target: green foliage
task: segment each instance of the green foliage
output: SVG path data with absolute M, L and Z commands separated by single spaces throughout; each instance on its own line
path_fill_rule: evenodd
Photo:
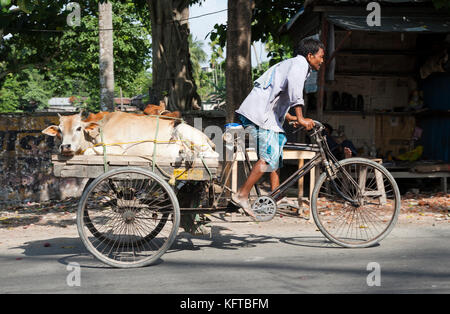
M 10 11 L 2 7 L 0 14 L 0 28 L 4 34 L 11 34 L 10 38 L 2 40 L 0 48 L 0 89 L 4 90 L 5 83 L 12 84 L 12 77 L 16 80 L 24 79 L 22 72 L 33 69 L 43 77 L 45 85 L 54 97 L 62 97 L 79 96 L 82 100 L 78 104 L 93 111 L 99 111 L 99 70 L 98 3 L 93 1 L 77 1 L 81 8 L 81 25 L 77 27 L 68 27 L 66 19 L 69 12 L 63 9 L 70 1 L 54 1 L 42 0 L 38 2 L 26 1 L 22 3 L 25 8 L 28 2 L 36 5 L 27 7 L 28 14 L 21 10 Z M 150 25 L 148 10 L 140 10 L 133 1 L 113 1 L 114 55 L 114 65 L 116 90 L 122 87 L 124 97 L 130 97 L 147 90 L 152 77 L 146 71 L 150 66 L 151 58 Z M 6 103 L 0 102 L 1 110 L 21 110 L 17 98 L 13 98 Z M 51 30 L 62 30 L 47 32 L 30 30 L 34 29 Z M 32 96 L 43 100 L 37 94 Z M 18 4 L 15 0 L 11 4 Z
M 10 35 L 9 39 L 0 38 L 1 42 L 0 49 L 0 59 L 2 62 L 0 76 L 0 87 L 3 80 L 8 73 L 17 73 L 31 66 L 42 69 L 53 58 L 58 51 L 62 32 L 51 32 L 39 33 L 31 31 L 33 29 L 62 29 L 61 26 L 66 24 L 65 17 L 61 13 L 65 4 L 70 1 L 57 1 L 56 3 L 46 0 L 41 0 L 34 10 L 30 11 L 32 1 L 23 2 L 11 1 L 11 5 L 15 5 L 19 4 L 19 9 L 12 9 L 9 7 L 2 7 L 0 14 L 0 29 L 4 35 Z M 24 10 L 31 13 L 26 13 Z
M 438 9 L 450 10 L 450 0 L 433 0 L 433 2 L 434 6 Z
M 148 80 L 143 79 L 146 69 L 150 67 L 150 50 L 151 46 L 148 31 L 150 27 L 147 20 L 143 23 L 145 16 L 141 18 L 142 12 L 137 13 L 132 2 L 125 3 L 113 2 L 113 25 L 114 31 L 113 35 L 114 51 L 114 75 L 116 91 L 122 88 L 124 97 L 136 96 L 136 92 L 149 88 L 146 86 L 136 86 L 136 80 L 139 76 L 141 82 L 146 84 Z M 58 74 L 65 77 L 70 76 L 74 81 L 85 82 L 83 86 L 78 85 L 71 92 L 79 95 L 88 96 L 93 103 L 89 103 L 89 107 L 100 109 L 98 96 L 100 87 L 99 78 L 99 59 L 98 16 L 96 14 L 84 16 L 81 21 L 81 26 L 89 31 L 80 32 L 76 29 L 66 32 L 62 40 L 62 50 L 68 52 L 63 61 L 64 66 Z
M 208 94 L 208 98 L 209 102 L 211 102 L 216 103 L 220 105 L 225 103 L 226 99 L 226 80 L 224 75 L 218 75 L 215 80 L 211 80 L 207 82 L 213 87 L 213 90 Z
M 260 77 L 260 76 L 264 74 L 264 72 L 268 70 L 272 64 L 268 61 L 265 62 L 261 63 L 259 68 L 257 67 L 253 68 L 252 70 L 252 74 L 253 80 L 255 80 Z
M 11 4 L 11 0 L 0 0 L 0 7 L 2 8 L 6 8 L 10 6 Z
M 252 31 L 252 42 L 256 42 L 260 40 L 265 43 L 271 65 L 292 56 L 292 44 L 288 35 L 279 35 L 279 29 L 287 22 L 301 9 L 304 1 L 288 0 L 255 0 L 255 8 L 253 12 L 251 33 Z M 216 24 L 210 36 L 211 40 L 215 42 L 222 47 L 225 47 L 227 26 Z
M 44 76 L 35 69 L 27 69 L 18 74 L 9 74 L 5 81 L 5 83 L 0 90 L 0 112 L 16 112 L 33 111 L 37 109 L 42 109 L 46 107 L 48 103 L 48 99 L 52 96 L 52 91 L 49 83 L 45 80 Z
M 205 51 L 203 49 L 203 45 L 204 45 L 202 41 L 195 39 L 194 40 L 191 33 L 188 38 L 189 42 L 189 45 L 190 57 L 193 68 L 193 76 L 198 86 L 200 79 L 201 67 L 201 63 L 205 62 L 207 59 L 207 55 Z
M 197 91 L 203 102 L 209 103 L 213 102 L 214 103 L 220 102 L 226 98 L 225 91 L 226 93 L 225 84 L 225 76 L 223 70 L 225 66 L 224 53 L 223 48 L 219 44 L 219 37 L 209 43 L 212 52 L 210 57 L 209 64 L 211 70 L 207 72 L 201 71 L 196 82 L 198 89 Z
M 44 77 L 36 69 L 28 71 L 28 72 L 24 93 L 22 97 L 21 104 L 21 109 L 25 111 L 33 111 L 37 109 L 45 109 L 48 105 L 48 100 L 51 96 L 52 90 L 46 87 L 46 82 L 44 82 Z
M 226 96 L 226 83 L 225 74 L 223 70 L 224 62 L 220 63 L 212 64 L 214 66 L 208 72 L 202 71 L 200 74 L 200 78 L 197 84 L 198 88 L 198 93 L 202 100 L 202 103 L 208 103 L 221 104 L 225 102 Z
M 289 58 L 293 57 L 293 49 L 292 44 L 290 38 L 286 35 L 274 39 L 270 33 L 266 42 L 266 50 L 268 51 L 268 55 L 267 55 L 270 59 L 269 64 L 270 66 Z
M 18 107 L 20 103 L 20 93 L 22 93 L 23 87 L 23 82 L 19 82 L 17 77 L 13 74 L 9 74 L 6 78 L 5 82 L 0 90 L 0 112 L 4 113 L 5 112 L 15 112 L 19 110 Z
M 132 82 L 131 80 L 125 91 L 129 96 L 133 96 L 145 94 L 147 95 L 149 89 L 152 85 L 152 73 L 145 70 L 143 70 L 138 73 L 137 72 Z M 118 87 L 116 87 L 116 93 L 118 96 Z
M 221 37 L 216 37 L 213 39 L 211 38 L 210 46 L 212 53 L 211 52 L 210 63 L 211 67 L 216 68 L 216 67 L 221 65 L 221 63 L 224 63 L 224 52 L 222 44 L 220 43 Z M 215 34 L 216 35 L 218 35 L 212 32 L 211 36 Z M 214 25 L 217 26 L 217 25 L 218 24 Z

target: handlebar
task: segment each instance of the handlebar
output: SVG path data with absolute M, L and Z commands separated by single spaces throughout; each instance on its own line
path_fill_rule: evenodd
M 319 129 L 323 128 L 323 124 L 321 122 L 314 120 L 313 119 L 314 125 L 313 129 Z M 292 133 L 295 133 L 301 130 L 305 130 L 304 126 L 300 127 L 293 131 Z M 292 125 L 295 123 L 292 121 L 288 123 L 290 124 L 288 125 Z
M 320 128 L 324 127 L 322 123 L 318 121 L 314 120 L 313 121 L 316 127 L 317 126 L 319 128 Z

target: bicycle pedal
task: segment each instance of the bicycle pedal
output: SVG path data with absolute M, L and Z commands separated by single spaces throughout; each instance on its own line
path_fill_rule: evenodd
M 259 196 L 252 205 L 252 209 L 255 214 L 255 217 L 257 221 L 264 222 L 268 221 L 274 218 L 275 215 L 277 210 L 277 206 L 276 202 L 272 197 L 266 196 Z

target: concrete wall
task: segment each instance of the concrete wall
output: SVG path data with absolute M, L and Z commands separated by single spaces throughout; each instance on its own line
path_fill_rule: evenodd
M 0 208 L 8 205 L 25 202 L 43 201 L 51 199 L 63 199 L 67 197 L 79 195 L 84 184 L 83 180 L 69 178 L 65 179 L 56 178 L 52 176 L 51 155 L 56 153 L 57 144 L 55 138 L 47 136 L 41 133 L 44 128 L 52 124 L 58 124 L 58 117 L 55 112 L 44 114 L 0 114 Z

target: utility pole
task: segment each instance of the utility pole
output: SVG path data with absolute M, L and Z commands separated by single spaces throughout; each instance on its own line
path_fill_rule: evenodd
M 99 59 L 100 77 L 100 105 L 102 111 L 114 111 L 114 70 L 113 47 L 113 37 L 112 14 L 112 6 L 111 2 L 107 1 L 103 3 L 99 2 L 99 33 L 100 55 Z

